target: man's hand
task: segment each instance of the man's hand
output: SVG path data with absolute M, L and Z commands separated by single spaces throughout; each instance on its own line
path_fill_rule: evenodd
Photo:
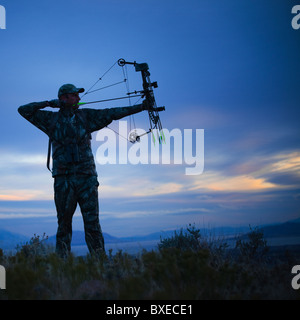
M 161 112 L 161 111 L 165 111 L 165 107 L 164 106 L 160 107 L 154 107 L 147 101 L 149 100 L 144 100 L 141 105 L 142 106 L 142 110 L 154 111 Z
M 149 101 L 145 99 L 144 101 L 143 99 L 142 105 L 142 109 L 145 110 L 153 110 L 153 106 L 150 106 L 152 105 L 148 102 Z
M 49 107 L 54 108 L 59 108 L 63 107 L 64 104 L 63 101 L 62 101 L 58 99 L 54 99 L 49 101 L 48 102 Z

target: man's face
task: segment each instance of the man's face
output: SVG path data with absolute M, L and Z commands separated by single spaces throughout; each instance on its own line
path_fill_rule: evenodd
M 77 93 L 71 93 L 63 95 L 60 99 L 64 102 L 67 107 L 73 107 L 74 109 L 78 109 L 78 104 L 80 100 L 79 94 Z

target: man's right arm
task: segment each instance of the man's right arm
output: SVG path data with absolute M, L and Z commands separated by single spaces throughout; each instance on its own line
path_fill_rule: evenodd
M 24 105 L 19 107 L 18 111 L 23 117 L 41 130 L 47 134 L 48 129 L 51 122 L 51 117 L 52 119 L 53 112 L 49 111 L 42 111 L 40 110 L 50 106 L 51 102 L 52 101 L 43 101 L 41 102 L 35 102 Z
M 35 102 L 31 103 L 21 106 L 18 108 L 18 112 L 25 118 L 30 121 L 29 118 L 35 114 L 38 110 L 43 109 L 48 106 L 49 106 L 49 102 L 47 101 L 44 101 L 40 102 Z

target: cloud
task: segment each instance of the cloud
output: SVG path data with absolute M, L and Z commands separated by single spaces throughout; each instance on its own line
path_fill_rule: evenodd
M 272 156 L 253 156 L 252 159 L 242 163 L 237 164 L 235 168 L 227 171 L 223 169 L 207 171 L 202 175 L 196 178 L 190 188 L 191 191 L 200 190 L 226 192 L 257 192 L 275 190 L 282 190 L 288 187 L 299 187 L 300 179 L 300 152 L 293 152 L 289 153 L 279 153 Z
M 228 159 L 221 157 L 218 165 L 198 176 L 187 176 L 183 174 L 180 166 L 172 165 L 107 165 L 98 167 L 100 184 L 99 193 L 100 203 L 105 203 L 101 210 L 101 216 L 108 218 L 128 218 L 154 215 L 158 212 L 162 215 L 176 214 L 184 216 L 207 213 L 211 215 L 221 209 L 221 205 L 228 205 L 232 208 L 241 205 L 246 206 L 251 202 L 253 206 L 272 201 L 278 193 L 299 187 L 300 175 L 300 152 L 296 151 L 288 153 L 278 153 L 274 155 L 254 155 L 252 159 L 243 160 L 230 170 L 222 167 L 221 162 Z M 36 165 L 44 164 L 43 158 L 39 154 L 29 156 L 15 153 L 10 154 L 5 153 L 1 159 L 2 171 L 0 186 L 0 201 L 10 201 L 49 200 L 53 201 L 53 184 L 51 176 L 47 171 L 36 170 Z M 2 212 L 1 219 L 8 218 L 39 217 L 39 212 Z M 10 170 L 5 171 L 4 160 L 13 160 L 8 163 Z M 27 170 L 21 168 L 25 163 Z M 28 173 L 32 169 L 30 180 Z M 111 203 L 112 199 L 116 199 L 113 205 Z M 255 195 L 251 199 L 249 195 Z M 112 206 L 114 212 L 110 212 Z
M 35 218 L 54 217 L 56 217 L 56 214 L 52 212 L 53 213 L 0 213 L 0 220 L 5 219 L 21 219 L 26 218 L 24 219 Z
M 0 181 L 0 200 L 5 201 L 16 201 L 40 199 L 53 199 L 52 182 L 51 174 L 46 171 L 45 164 L 45 155 L 37 154 L 22 153 L 8 150 L 1 150 L 0 167 L 1 180 Z
M 216 172 L 208 172 L 203 174 L 199 180 L 195 181 L 193 186 L 189 189 L 192 191 L 199 190 L 213 191 L 234 192 L 248 192 L 266 190 L 277 187 L 278 186 L 265 180 L 267 179 L 260 178 L 256 178 L 249 175 L 240 175 L 231 177 L 229 176 L 225 176 L 220 173 Z
M 260 170 L 259 174 L 265 177 L 269 182 L 274 183 L 282 187 L 291 188 L 299 188 L 300 184 L 300 152 L 292 152 L 290 153 L 281 153 L 276 155 L 272 157 L 272 161 Z
M 132 196 L 139 197 L 144 197 L 157 195 L 161 195 L 178 193 L 182 190 L 183 186 L 177 183 L 173 183 L 173 182 L 161 184 L 157 183 L 155 186 L 152 181 L 152 185 L 148 184 L 143 184 L 143 186 L 139 188 L 135 189 L 138 191 L 133 192 Z
M 45 161 L 46 157 L 45 155 L 38 154 L 13 152 L 5 150 L 1 150 L 0 166 L 0 170 L 6 170 L 10 168 L 18 168 L 26 166 L 29 167 L 33 167 L 45 165 Z
M 157 181 L 155 177 L 149 178 L 145 178 L 138 179 L 133 177 L 127 179 L 125 184 L 123 180 L 116 181 L 114 178 L 110 179 L 105 179 L 105 183 L 100 187 L 100 196 L 107 198 L 133 198 L 150 197 L 158 195 L 162 195 L 178 193 L 182 190 L 184 186 L 179 183 L 172 182 L 168 182 L 164 183 Z
M 117 212 L 101 211 L 101 215 L 102 217 L 117 218 L 130 218 L 147 216 L 151 216 L 153 217 L 159 215 L 159 216 L 174 215 L 198 214 L 200 213 L 205 214 L 211 212 L 211 210 L 206 208 L 195 208 L 187 207 L 185 208 L 175 208 L 173 209 L 161 208 L 161 210 L 150 208 L 146 210 L 130 210 L 119 212 Z
M 264 156 L 254 155 L 252 159 L 237 164 L 229 170 L 222 169 L 221 162 L 228 158 L 220 157 L 218 165 L 211 170 L 205 170 L 202 175 L 188 177 L 183 174 L 178 174 L 180 168 L 173 166 L 139 166 L 127 165 L 124 171 L 125 166 L 119 165 L 112 165 L 103 167 L 98 171 L 105 169 L 105 176 L 100 178 L 100 198 L 126 198 L 130 199 L 139 198 L 150 198 L 154 196 L 171 195 L 178 195 L 178 197 L 186 197 L 188 192 L 242 192 L 261 192 L 284 189 L 290 186 L 299 185 L 300 173 L 300 152 L 295 151 L 290 153 L 279 153 L 272 156 Z M 0 165 L 2 172 L 0 187 L 0 200 L 7 201 L 36 200 L 53 200 L 52 178 L 46 170 L 41 173 L 35 166 L 44 164 L 44 157 L 38 154 L 32 155 L 5 152 L 1 158 Z M 32 173 L 28 180 L 28 173 L 32 169 Z M 27 166 L 27 170 L 22 169 L 23 164 Z M 11 170 L 5 170 L 6 164 Z
M 300 173 L 300 152 L 291 152 L 293 153 L 283 154 L 279 154 L 275 156 L 274 157 L 275 162 L 272 164 L 271 169 L 272 172 L 292 172 L 298 175 L 299 177 Z
M 17 189 L 9 189 L 7 190 L 0 190 L 0 201 L 23 201 L 28 200 L 26 201 L 32 200 L 36 200 L 40 199 L 47 200 L 50 198 L 48 193 L 43 190 L 39 190 Z
M 54 207 L 49 207 L 48 203 L 42 202 L 44 203 L 33 201 L 29 201 L 21 202 L 24 200 L 21 200 L 17 202 L 13 202 L 8 203 L 0 201 L 0 220 L 7 219 L 20 219 L 51 217 L 57 217 L 55 212 Z

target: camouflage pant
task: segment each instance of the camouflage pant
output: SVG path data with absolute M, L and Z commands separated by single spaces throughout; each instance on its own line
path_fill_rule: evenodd
M 57 212 L 58 224 L 58 228 L 56 238 L 56 252 L 61 256 L 65 256 L 71 251 L 72 225 L 72 219 L 78 203 L 80 207 L 84 222 L 85 236 L 86 243 L 91 254 L 100 255 L 104 252 L 104 241 L 99 221 L 98 185 L 97 176 L 77 175 L 67 176 L 63 175 L 61 176 L 56 176 L 54 184 L 55 198 L 55 203 Z

